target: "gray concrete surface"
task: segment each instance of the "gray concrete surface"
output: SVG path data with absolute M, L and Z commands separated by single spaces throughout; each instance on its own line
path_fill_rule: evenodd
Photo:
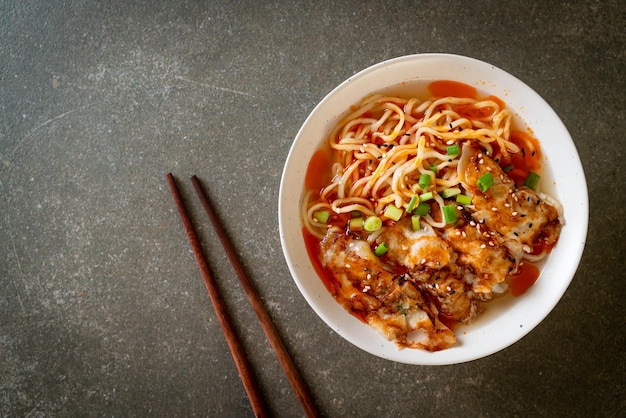
M 624 359 L 624 249 L 625 49 L 626 9 L 622 1 L 531 2 L 527 1 L 280 2 L 180 1 L 6 1 L 0 4 L 0 416 L 219 416 L 236 417 L 253 415 L 198 272 L 163 175 L 170 171 L 183 180 L 195 173 L 208 186 L 224 222 L 277 327 L 324 416 L 484 416 L 626 416 Z M 360 351 L 333 332 L 310 309 L 292 281 L 280 248 L 277 220 L 278 187 L 285 158 L 299 126 L 321 98 L 350 75 L 380 60 L 420 52 L 452 52 L 488 61 L 524 80 L 550 103 L 570 130 L 584 164 L 590 192 L 590 222 L 588 242 L 578 273 L 559 305 L 539 327 L 512 347 L 484 359 L 456 366 L 424 367 L 392 363 Z M 272 413 L 283 418 L 303 414 L 246 300 L 188 182 L 182 189 L 199 224 L 209 257 Z

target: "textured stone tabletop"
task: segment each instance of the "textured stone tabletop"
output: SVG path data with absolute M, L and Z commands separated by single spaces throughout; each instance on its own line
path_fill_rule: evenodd
M 182 416 L 249 417 L 253 414 L 209 300 L 164 177 L 169 171 L 177 176 L 198 227 L 212 267 L 272 414 L 278 416 L 303 416 L 298 403 L 187 180 L 192 173 L 203 181 L 268 311 L 324 416 L 492 416 L 625 416 L 625 323 L 624 199 L 626 8 L 623 1 L 506 1 L 401 1 L 246 2 L 216 1 L 7 1 L 0 6 L 0 416 Z M 587 244 L 578 272 L 564 296 L 546 320 L 518 343 L 486 358 L 458 365 L 434 367 L 404 365 L 377 358 L 349 344 L 322 322 L 305 301 L 292 280 L 279 244 L 277 209 L 280 177 L 291 142 L 308 114 L 329 91 L 352 74 L 385 59 L 422 52 L 446 52 L 479 58 L 512 73 L 541 94 L 565 122 L 580 154 L 589 186 L 590 220 Z

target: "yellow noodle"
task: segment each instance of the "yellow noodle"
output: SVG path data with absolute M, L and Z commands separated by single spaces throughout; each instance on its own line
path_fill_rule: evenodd
M 406 208 L 413 196 L 431 191 L 440 210 L 445 203 L 439 194 L 446 188 L 459 187 L 460 181 L 457 171 L 459 155 L 447 156 L 447 147 L 456 144 L 460 147 L 467 141 L 478 143 L 485 151 L 486 155 L 493 155 L 493 144 L 497 144 L 503 155 L 520 150 L 509 139 L 512 120 L 511 112 L 494 101 L 451 97 L 422 101 L 417 98 L 406 99 L 380 95 L 371 95 L 366 98 L 335 126 L 329 138 L 329 145 L 336 155 L 332 180 L 324 187 L 319 195 L 307 195 L 303 202 L 304 226 L 317 236 L 324 234 L 327 227 L 314 220 L 314 213 L 321 208 L 337 213 L 360 212 L 365 216 L 376 215 L 381 216 L 387 205 L 392 203 L 399 208 Z M 426 190 L 422 190 L 417 183 L 421 174 L 431 174 L 431 181 Z M 445 225 L 427 214 L 423 220 L 436 229 Z M 477 117 L 470 117 L 459 114 L 456 106 L 463 106 L 463 113 L 472 108 Z M 436 179 L 431 169 L 434 165 L 438 173 Z

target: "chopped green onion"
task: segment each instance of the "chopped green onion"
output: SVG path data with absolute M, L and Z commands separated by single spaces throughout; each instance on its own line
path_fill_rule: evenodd
M 422 189 L 424 190 L 427 189 L 430 182 L 430 180 L 431 176 L 428 174 L 421 174 L 418 182 L 418 186 Z
M 375 249 L 374 251 L 375 255 L 380 257 L 381 256 L 387 252 L 389 248 L 385 242 L 381 242 Z
M 456 202 L 462 205 L 471 205 L 472 203 L 472 198 L 469 196 L 461 194 L 460 194 L 456 196 Z
M 359 231 L 363 230 L 364 220 L 362 217 L 358 217 L 350 219 L 349 224 L 349 230 L 352 231 Z
M 492 176 L 490 172 L 486 172 L 485 174 L 480 177 L 477 181 L 477 186 L 482 193 L 486 192 L 494 183 L 494 181 Z
M 321 223 L 327 223 L 328 219 L 329 219 L 331 214 L 330 211 L 326 210 L 320 210 L 315 212 L 314 216 L 317 221 Z
M 358 218 L 362 217 L 362 213 L 361 212 L 357 210 L 353 210 L 352 212 L 351 210 L 351 218 Z
M 416 208 L 413 213 L 416 215 L 423 216 L 427 215 L 430 210 L 430 206 L 429 204 L 425 202 L 420 202 Z
M 532 189 L 532 190 L 536 190 L 536 188 L 540 179 L 539 175 L 533 172 L 529 172 L 529 173 L 524 183 L 524 186 L 526 186 Z
M 411 217 L 412 229 L 415 231 L 417 231 L 421 229 L 420 218 L 420 216 L 418 215 L 412 215 Z
M 423 216 L 427 215 L 430 210 L 430 206 L 428 203 L 422 202 L 421 202 L 416 208 L 414 212 L 415 215 Z
M 430 170 L 435 174 L 435 178 L 438 174 L 438 167 L 434 164 L 430 164 Z
M 433 199 L 434 196 L 432 192 L 428 192 L 426 193 L 422 193 L 424 194 L 420 195 L 420 201 L 423 202 L 427 201 L 431 199 Z
M 457 218 L 455 205 L 453 204 L 449 204 L 451 205 L 444 205 L 442 209 L 443 213 L 443 217 L 446 224 L 450 224 L 456 222 Z
M 401 217 L 403 213 L 403 210 L 397 207 L 393 204 L 389 204 L 385 209 L 384 214 L 384 216 L 395 221 L 398 221 Z
M 514 168 L 513 164 L 509 165 L 503 168 L 503 170 L 505 173 L 513 170 Z
M 441 195 L 444 199 L 449 198 L 458 195 L 462 192 L 461 191 L 459 188 L 445 188 L 441 193 Z
M 377 216 L 369 216 L 369 217 L 365 219 L 363 226 L 363 227 L 366 231 L 371 232 L 375 231 L 381 228 L 382 226 L 382 220 Z
M 406 210 L 408 213 L 412 212 L 413 209 L 418 200 L 418 198 L 415 194 L 411 199 L 406 209 Z
M 460 149 L 458 144 L 454 144 L 447 147 L 447 155 L 452 156 L 457 155 L 460 153 Z

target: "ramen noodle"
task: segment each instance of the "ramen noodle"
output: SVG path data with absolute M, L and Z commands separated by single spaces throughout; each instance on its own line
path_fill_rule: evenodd
M 398 346 L 436 351 L 455 345 L 454 325 L 460 323 L 470 323 L 484 308 L 485 302 L 508 291 L 518 296 L 538 278 L 538 269 L 535 264 L 548 254 L 557 241 L 563 221 L 560 204 L 538 190 L 541 168 L 540 145 L 530 132 L 514 129 L 512 113 L 498 97 L 482 97 L 470 86 L 452 81 L 438 81 L 429 84 L 430 97 L 425 100 L 377 94 L 366 97 L 334 127 L 324 147 L 316 152 L 309 165 L 301 209 L 306 245 L 316 270 L 335 299 L 349 312 L 374 328 Z

